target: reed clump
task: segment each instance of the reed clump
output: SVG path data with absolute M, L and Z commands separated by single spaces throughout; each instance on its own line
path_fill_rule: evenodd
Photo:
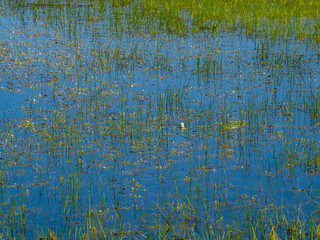
M 197 1 L 171 0 L 104 0 L 78 1 L 51 0 L 15 1 L 1 0 L 14 9 L 26 11 L 28 9 L 34 12 L 37 18 L 43 16 L 52 21 L 58 21 L 64 25 L 68 19 L 73 21 L 70 16 L 78 17 L 82 15 L 89 23 L 95 22 L 106 21 L 112 22 L 117 31 L 128 31 L 155 33 L 163 31 L 180 35 L 184 35 L 204 31 L 216 33 L 220 29 L 226 31 L 241 30 L 251 35 L 265 37 L 277 38 L 282 37 L 301 39 L 307 39 L 318 42 L 320 40 L 319 35 L 319 19 L 320 3 L 316 0 L 298 0 L 294 1 L 288 0 L 231 0 L 223 1 L 201 0 Z M 45 9 L 51 9 L 49 12 L 45 13 L 40 10 Z M 112 9 L 110 13 L 110 6 Z

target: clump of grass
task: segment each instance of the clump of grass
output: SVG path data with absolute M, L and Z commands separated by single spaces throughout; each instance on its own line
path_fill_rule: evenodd
M 229 30 L 242 30 L 251 35 L 276 38 L 281 37 L 292 37 L 300 39 L 306 39 L 317 42 L 320 40 L 319 33 L 319 18 L 318 14 L 320 7 L 318 0 L 312 0 L 307 2 L 302 0 L 296 1 L 282 1 L 278 0 L 268 1 L 261 0 L 257 1 L 252 0 L 248 1 L 243 0 L 239 1 L 232 0 L 224 1 L 220 1 L 202 0 L 198 1 L 170 0 L 163 1 L 157 0 L 128 0 L 124 1 L 114 0 L 93 0 L 84 2 L 55 0 L 42 1 L 38 0 L 32 1 L 13 1 L 1 0 L 15 10 L 24 11 L 29 8 L 33 11 L 34 15 L 37 19 L 42 16 L 46 18 L 50 21 L 58 21 L 67 28 L 71 26 L 65 22 L 68 19 L 77 19 L 79 15 L 85 17 L 85 15 L 88 22 L 97 21 L 110 21 L 117 32 L 129 31 L 138 32 L 142 30 L 146 32 L 152 32 L 165 31 L 171 33 L 182 35 L 202 31 L 216 32 L 220 29 Z M 40 10 L 44 8 L 51 9 L 45 14 Z M 113 15 L 111 19 L 107 16 L 111 11 Z M 68 15 L 65 15 L 65 9 Z

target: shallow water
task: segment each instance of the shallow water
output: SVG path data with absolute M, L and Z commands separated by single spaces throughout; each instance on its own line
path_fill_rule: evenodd
M 204 33 L 181 37 L 162 33 L 129 35 L 125 32 L 116 35 L 107 22 L 94 22 L 76 21 L 73 34 L 40 18 L 35 23 L 30 12 L 22 20 L 13 12 L 8 12 L 0 18 L 0 72 L 1 149 L 1 205 L 3 236 L 31 239 L 54 232 L 63 239 L 89 228 L 86 236 L 118 236 L 131 237 L 154 236 L 170 222 L 177 231 L 184 226 L 194 229 L 193 235 L 196 239 L 213 222 L 229 225 L 246 225 L 244 219 L 251 214 L 257 218 L 276 212 L 288 219 L 318 217 L 319 187 L 319 71 L 318 47 L 306 43 L 289 40 L 275 40 L 250 37 L 240 32 L 221 32 L 217 35 Z M 180 127 L 183 121 L 185 128 Z

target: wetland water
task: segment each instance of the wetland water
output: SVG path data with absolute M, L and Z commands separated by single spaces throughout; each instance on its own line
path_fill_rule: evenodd
M 206 30 L 181 36 L 164 32 L 150 33 L 117 28 L 116 20 L 91 19 L 87 15 L 92 5 L 56 8 L 43 5 L 36 11 L 27 5 L 22 9 L 2 4 L 0 19 L 0 136 L 1 140 L 0 169 L 0 235 L 3 239 L 151 239 L 293 239 L 316 238 L 319 231 L 319 134 L 320 128 L 319 53 L 317 44 L 291 38 L 279 39 L 247 35 L 240 30 L 211 32 Z M 78 14 L 72 14 L 63 22 L 59 16 L 75 10 Z

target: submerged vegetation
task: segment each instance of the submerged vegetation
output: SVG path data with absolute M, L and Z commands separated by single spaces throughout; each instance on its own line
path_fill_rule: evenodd
M 126 0 L 94 1 L 22 0 L 18 1 L 0 0 L 0 239 L 260 239 L 318 239 L 320 235 L 319 188 L 320 159 L 319 26 L 319 1 L 238 1 Z

